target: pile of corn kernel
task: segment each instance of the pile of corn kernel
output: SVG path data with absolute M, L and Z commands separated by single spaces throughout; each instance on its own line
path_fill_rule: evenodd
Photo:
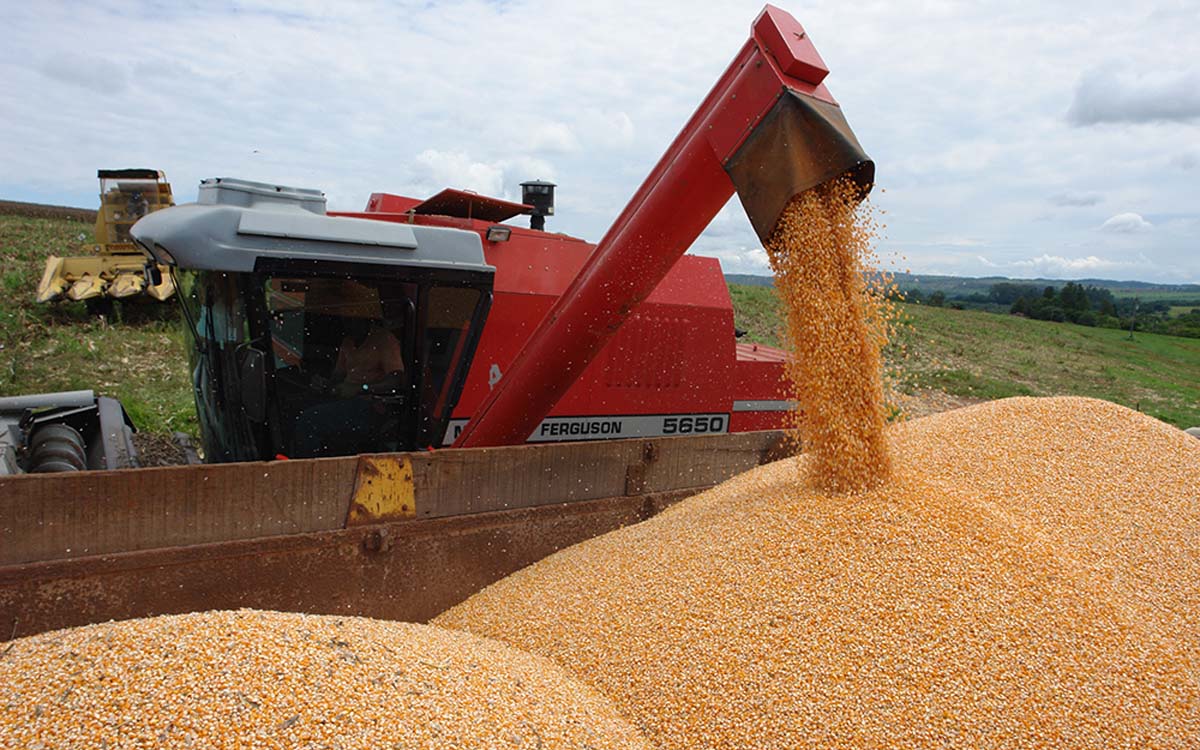
M 0 647 L 0 747 L 25 750 L 83 748 L 373 748 L 649 748 L 642 738 L 594 691 L 582 686 L 548 661 L 478 637 L 433 627 L 353 618 L 244 610 L 160 617 L 101 624 L 22 638 Z
M 870 281 L 880 276 L 867 272 L 876 264 L 872 244 L 878 230 L 868 205 L 860 203 L 861 189 L 851 179 L 840 178 L 799 194 L 787 204 L 765 245 L 784 313 L 784 337 L 791 355 L 785 371 L 796 403 L 795 432 L 800 445 L 810 454 L 811 474 L 806 481 L 834 493 L 864 490 L 885 480 L 891 461 L 883 434 L 886 421 L 881 350 L 887 342 L 894 311 L 885 297 L 885 286 Z
M 364 619 L 245 611 L 164 617 L 91 626 L 0 643 L 0 747 L 649 748 L 793 748 L 797 747 L 1018 748 L 1200 747 L 1200 442 L 1171 427 L 1106 402 L 1075 398 L 1006 400 L 886 427 L 880 356 L 893 312 L 866 276 L 874 227 L 854 185 L 841 180 L 798 195 L 787 207 L 766 247 L 786 309 L 786 335 L 795 356 L 788 367 L 803 455 L 746 473 L 645 522 L 564 550 L 492 586 L 436 619 L 438 625 L 476 634 Z
M 1200 747 L 1200 442 L 1168 425 L 1107 402 L 1076 398 L 997 401 L 889 427 L 894 470 L 887 483 L 855 496 L 828 494 L 796 479 L 812 460 L 807 454 L 750 471 L 646 521 L 560 552 L 486 589 L 434 622 L 495 638 L 552 659 L 602 693 L 659 748 L 905 747 L 1030 748 Z

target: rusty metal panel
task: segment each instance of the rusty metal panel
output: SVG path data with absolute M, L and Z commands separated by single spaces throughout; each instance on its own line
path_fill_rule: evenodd
M 419 497 L 437 498 L 435 502 L 419 501 L 418 516 L 438 517 L 625 495 L 623 477 L 629 462 L 635 461 L 642 442 L 636 439 L 600 442 L 513 446 L 481 449 L 448 449 L 414 458 Z
M 639 463 L 644 466 L 644 482 L 640 492 L 655 493 L 691 487 L 706 487 L 714 485 L 764 462 L 778 459 L 778 447 L 784 434 L 780 431 L 757 431 L 689 438 L 685 441 L 674 442 L 670 440 L 646 441 L 639 457 Z
M 336 530 L 346 526 L 407 517 L 415 507 L 415 518 L 435 518 L 645 493 L 707 487 L 763 462 L 781 433 L 773 431 L 725 435 L 522 446 L 352 457 L 0 478 L 0 566 L 191 545 Z M 367 501 L 367 491 L 385 485 L 402 493 Z M 385 482 L 379 472 L 395 468 L 395 476 Z M 360 510 L 350 510 L 357 497 Z
M 333 531 L 0 567 L 0 639 L 113 619 L 240 607 L 333 614 L 349 614 L 418 622 L 426 621 L 487 585 L 562 548 L 649 517 L 690 494 L 691 490 L 629 497 L 618 497 L 459 517 L 400 522 Z
M 758 236 L 765 242 L 770 236 L 779 217 L 788 203 L 795 195 L 843 175 L 848 176 L 858 184 L 864 197 L 870 190 L 874 179 L 874 164 L 863 151 L 839 106 L 786 87 L 775 105 L 727 163 L 725 168 L 736 187 L 738 196 Z
M 779 430 L 671 438 L 640 439 L 469 449 L 449 449 L 429 454 L 413 454 L 419 517 L 437 517 L 650 492 L 661 492 L 710 486 L 764 462 L 783 435 Z M 630 483 L 631 472 L 640 476 L 640 482 Z
M 358 462 L 356 457 L 342 458 L 36 475 L 24 475 L 0 478 L 0 565 L 223 541 L 231 539 L 314 532 L 343 527 Z

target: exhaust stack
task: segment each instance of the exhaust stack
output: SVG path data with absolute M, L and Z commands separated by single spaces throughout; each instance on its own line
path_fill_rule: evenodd
M 545 217 L 554 215 L 554 191 L 556 187 L 555 183 L 539 180 L 534 180 L 521 183 L 522 193 L 522 203 L 533 207 L 530 213 L 531 217 L 530 224 L 532 230 L 544 231 Z
M 792 196 L 843 175 L 851 175 L 867 194 L 874 179 L 874 165 L 863 151 L 835 100 L 823 82 L 829 71 L 801 25 L 789 14 L 768 4 L 755 20 L 748 40 L 621 213 L 574 280 L 536 330 L 454 444 L 459 448 L 523 443 L 643 299 L 648 296 L 736 190 L 759 238 L 766 239 Z

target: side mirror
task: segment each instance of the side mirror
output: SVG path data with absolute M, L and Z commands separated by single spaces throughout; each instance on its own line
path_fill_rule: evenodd
M 241 402 L 242 408 L 248 419 L 257 423 L 265 422 L 267 409 L 266 354 L 258 349 L 248 347 L 242 350 L 242 359 L 240 367 Z

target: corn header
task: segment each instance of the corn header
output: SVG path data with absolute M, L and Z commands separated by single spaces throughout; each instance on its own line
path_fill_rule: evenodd
M 90 248 L 91 254 L 66 257 L 50 256 L 37 291 L 37 302 L 52 302 L 64 299 L 78 301 L 98 302 L 146 295 L 157 301 L 165 301 L 175 293 L 175 285 L 169 274 L 147 272 L 148 258 L 131 240 L 129 232 L 132 225 L 145 215 L 174 205 L 171 188 L 162 171 L 147 169 L 98 170 L 101 189 L 100 204 L 95 223 L 94 243 Z

